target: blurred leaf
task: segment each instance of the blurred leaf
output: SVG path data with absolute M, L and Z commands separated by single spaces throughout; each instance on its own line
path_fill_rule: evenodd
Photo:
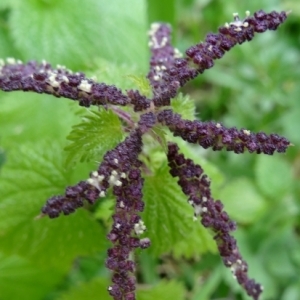
M 109 285 L 109 280 L 102 278 L 96 278 L 91 281 L 87 283 L 83 283 L 73 288 L 69 291 L 61 295 L 57 300 L 84 300 L 88 299 L 95 300 L 110 300 L 111 298 L 107 292 L 107 288 Z M 138 289 L 137 294 L 137 299 L 140 300 L 154 300 L 152 299 L 168 300 L 173 298 L 177 300 L 184 300 L 184 289 L 182 285 L 178 282 L 172 281 L 167 282 L 163 281 L 157 285 L 146 290 Z
M 85 283 L 82 283 L 76 286 L 75 286 L 68 291 L 59 296 L 57 300 L 111 300 L 111 296 L 109 296 L 107 289 L 110 283 L 106 278 L 102 278 L 98 277 L 99 278 L 95 278 L 89 282 Z
M 289 191 L 290 191 L 293 183 L 292 172 L 290 165 L 282 158 L 278 155 L 270 156 L 261 155 L 256 158 L 255 171 L 255 176 L 256 182 L 259 187 L 264 194 L 272 199 L 279 199 L 285 195 Z
M 9 153 L 8 161 L 3 168 L 0 179 L 0 250 L 8 254 L 17 254 L 33 260 L 38 264 L 52 266 L 59 270 L 67 270 L 72 262 L 77 256 L 91 254 L 105 249 L 105 242 L 104 233 L 100 226 L 82 209 L 70 216 L 66 217 L 62 216 L 58 219 L 52 220 L 47 217 L 36 219 L 47 197 L 64 192 L 64 187 L 69 184 L 69 171 L 62 168 L 63 159 L 60 148 L 55 143 L 42 143 L 39 145 L 35 145 L 35 149 L 24 145 Z
M 136 64 L 143 68 L 146 61 L 146 35 L 145 8 L 144 1 L 138 0 L 117 0 L 108 2 L 104 0 L 72 0 L 50 1 L 31 0 L 27 1 L 20 1 L 14 10 L 12 10 L 11 21 L 12 33 L 17 45 L 24 55 L 24 59 L 45 59 L 55 64 L 64 64 L 71 68 L 77 69 L 91 64 L 93 59 L 99 55 L 105 58 L 119 63 L 126 62 Z
M 249 239 L 249 234 L 246 230 L 242 228 L 238 228 L 238 230 L 234 232 L 234 235 L 243 258 L 245 259 L 249 267 L 249 276 L 264 287 L 264 290 L 260 298 L 261 300 L 265 300 L 276 299 L 279 293 L 279 288 L 278 283 L 270 274 L 267 270 L 264 264 L 265 255 L 261 255 L 260 251 L 254 253 L 250 250 L 253 248 L 253 243 L 255 243 L 255 246 L 259 247 L 265 242 L 259 239 L 253 240 Z M 224 267 L 219 270 L 223 273 L 223 277 L 229 285 L 231 290 L 242 295 L 242 300 L 249 300 L 249 297 L 246 293 L 237 282 L 235 278 L 233 278 L 232 273 L 229 269 Z
M 282 299 L 300 299 L 300 282 L 299 277 L 297 281 L 297 282 L 290 284 L 285 290 L 282 296 Z
M 79 161 L 90 161 L 92 160 L 101 161 L 104 154 L 109 150 L 113 148 L 121 141 L 123 134 L 121 123 L 117 115 L 110 110 L 108 110 L 101 108 L 99 112 L 89 111 L 89 115 L 84 116 L 81 123 L 73 126 L 72 130 L 67 138 L 70 142 L 70 144 L 64 148 L 67 152 L 66 165 L 69 166 Z
M 148 250 L 156 254 L 161 254 L 170 251 L 175 245 L 177 243 L 183 239 L 188 243 L 187 238 L 191 231 L 193 226 L 193 210 L 187 202 L 186 196 L 182 192 L 175 179 L 171 177 L 167 164 L 165 163 L 162 167 L 155 172 L 152 176 L 146 176 L 143 191 L 145 204 L 145 210 L 143 214 L 143 219 L 147 227 L 147 236 L 151 239 L 152 245 Z
M 12 3 L 16 2 L 18 0 L 1 0 L 0 5 L 0 9 L 6 9 L 10 7 Z
M 209 276 L 205 278 L 205 282 L 199 286 L 195 286 L 195 291 L 193 295 L 192 300 L 208 300 L 212 299 L 212 296 L 217 289 L 222 279 L 222 272 L 220 272 L 220 268 L 224 266 L 221 266 L 213 270 Z
M 3 149 L 0 148 L 0 170 L 5 161 L 5 154 L 3 150 Z
M 205 74 L 206 79 L 212 82 L 213 84 L 218 85 L 236 90 L 240 90 L 242 89 L 244 85 L 242 79 L 237 76 L 231 72 L 226 72 L 220 68 L 220 65 L 209 70 L 210 71 Z
M 245 224 L 254 222 L 261 217 L 268 207 L 266 202 L 264 198 L 257 192 L 256 188 L 250 180 L 246 178 L 238 178 L 227 183 L 220 191 L 217 198 L 220 198 L 224 204 L 225 209 L 233 220 Z
M 263 242 L 260 250 L 260 254 L 264 259 L 264 264 L 266 268 L 270 273 L 270 274 L 276 278 L 278 283 L 287 285 L 294 278 L 298 276 L 298 268 L 292 260 L 291 255 L 294 248 L 298 246 L 296 242 L 297 236 L 293 233 L 294 229 L 289 226 L 285 226 L 283 227 L 276 227 L 276 234 L 272 234 Z
M 9 256 L 5 256 L 0 253 L 0 289 L 1 293 L 0 298 L 2 300 L 21 299 L 28 300 L 41 300 L 54 286 L 58 284 L 62 274 L 59 272 L 45 268 L 39 268 L 34 264 L 25 259 L 15 255 Z
M 300 113 L 300 106 L 298 102 L 297 105 L 291 105 L 291 106 L 287 112 L 280 117 L 280 121 L 282 125 L 284 132 L 285 136 L 291 141 L 291 143 L 298 147 L 300 146 L 300 141 L 299 137 L 300 127 L 299 117 Z M 297 95 L 296 101 L 299 102 L 298 97 Z
M 176 98 L 172 99 L 171 104 L 171 106 L 174 112 L 180 114 L 182 114 L 181 115 L 183 119 L 194 120 L 195 118 L 195 102 L 188 96 L 183 96 L 182 92 L 178 94 Z
M 148 0 L 147 3 L 148 22 L 150 24 L 154 22 L 165 22 L 171 24 L 172 28 L 175 24 L 176 10 L 176 7 L 177 1 L 171 0 L 166 0 L 162 1 L 158 0 Z
M 293 15 L 297 17 L 297 19 L 300 15 L 300 11 L 299 2 L 294 0 L 295 1 L 291 0 L 283 0 L 282 2 L 281 0 L 284 9 L 287 11 L 291 11 Z M 291 297 L 290 299 L 292 299 Z
M 174 299 L 179 300 L 183 300 L 185 295 L 185 291 L 184 288 L 181 283 L 174 280 L 170 281 L 160 281 L 160 283 L 154 286 L 144 290 L 142 289 L 138 289 L 137 294 L 137 300 L 151 300 L 155 299 L 166 300 Z
M 13 2 L 13 0 L 4 0 L 0 1 L 0 39 L 1 43 L 0 50 L 0 60 L 2 57 L 2 59 L 7 57 L 18 56 L 17 52 L 13 44 L 13 41 L 10 35 L 9 24 L 8 25 L 9 10 L 3 8 L 9 7 L 9 2 Z
M 160 276 L 158 272 L 157 271 L 157 267 L 158 261 L 157 257 L 153 255 L 147 251 L 141 251 L 138 255 L 138 261 L 139 269 L 142 275 L 142 281 L 146 284 L 154 284 L 160 281 Z
M 0 93 L 0 129 L 1 143 L 7 147 L 18 144 L 30 141 L 38 141 L 44 138 L 52 139 L 56 141 L 63 141 L 70 130 L 71 126 L 78 118 L 70 111 L 70 107 L 78 107 L 77 103 L 68 101 L 62 98 L 58 99 L 48 95 L 40 95 L 32 93 L 16 92 L 11 93 Z

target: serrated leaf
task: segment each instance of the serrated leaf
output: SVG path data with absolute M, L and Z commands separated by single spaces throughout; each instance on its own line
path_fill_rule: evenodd
M 7 155 L 7 161 L 2 170 L 0 178 L 0 231 L 2 235 L 12 226 L 17 226 L 21 223 L 28 220 L 32 220 L 40 214 L 40 209 L 47 198 L 53 195 L 58 194 L 63 191 L 65 186 L 69 183 L 70 177 L 70 173 L 61 166 L 63 161 L 61 155 L 62 151 L 57 143 L 46 142 L 38 145 L 27 146 L 23 145 L 10 151 Z
M 293 183 L 292 172 L 290 165 L 282 158 L 276 155 L 272 156 L 258 156 L 256 159 L 255 169 L 256 181 L 257 184 L 263 193 L 267 196 L 273 199 L 278 199 L 284 196 L 291 188 Z
M 185 290 L 183 286 L 180 282 L 173 280 L 171 281 L 160 281 L 156 286 L 148 288 L 144 290 L 141 289 L 137 291 L 137 300 L 151 300 L 155 299 L 164 300 L 168 300 L 172 299 L 181 300 L 185 299 Z
M 117 145 L 121 140 L 123 136 L 123 133 L 120 120 L 112 111 L 101 108 L 100 112 L 90 111 L 88 115 L 84 116 L 81 123 L 74 126 L 67 138 L 71 143 L 64 148 L 67 152 L 66 165 L 69 166 L 78 161 L 92 161 L 90 160 L 100 161 L 105 153 Z
M 195 105 L 195 101 L 191 99 L 188 95 L 184 95 L 181 93 L 179 93 L 176 98 L 172 99 L 171 102 L 171 106 L 174 112 L 180 114 L 182 114 L 181 115 L 183 119 L 194 120 L 195 118 L 195 109 L 196 109 Z
M 66 186 L 70 184 L 69 179 L 71 177 L 70 170 L 66 170 L 62 167 L 63 163 L 60 147 L 53 143 L 34 144 L 35 150 L 30 146 L 23 146 L 10 152 L 8 157 L 8 161 L 2 169 L 0 180 L 0 251 L 9 254 L 16 254 L 34 260 L 37 264 L 51 266 L 57 269 L 66 271 L 74 259 L 79 255 L 88 255 L 105 249 L 105 234 L 99 225 L 82 209 L 70 216 L 52 220 L 46 217 L 42 218 L 37 218 L 44 203 L 50 196 L 63 193 Z
M 183 193 L 177 183 L 177 179 L 171 177 L 167 164 L 165 163 L 160 169 L 156 170 L 154 175 L 145 177 L 145 182 L 143 190 L 145 205 L 145 210 L 143 214 L 143 219 L 147 227 L 147 235 L 151 240 L 151 246 L 148 251 L 150 251 L 156 254 L 161 254 L 170 251 L 174 245 L 183 239 L 188 243 L 187 237 L 193 228 L 193 210 L 187 202 L 187 198 Z
M 51 291 L 55 285 L 57 285 L 62 276 L 63 275 L 59 272 L 45 268 L 39 268 L 34 264 L 23 258 L 15 255 L 11 256 L 6 256 L 0 253 L 0 292 L 1 290 L 0 299 L 3 300 L 17 299 L 28 300 L 41 300 L 45 295 Z
M 215 240 L 213 239 L 213 235 L 201 224 L 199 219 L 197 222 L 194 222 L 192 231 L 186 238 L 186 239 L 181 241 L 174 246 L 172 250 L 174 257 L 179 259 L 183 257 L 188 258 L 199 258 L 203 254 L 209 252 L 213 253 L 217 253 L 217 249 Z
M 107 288 L 109 286 L 109 282 L 107 279 L 98 277 L 100 278 L 95 278 L 89 282 L 86 283 L 82 283 L 77 286 L 73 287 L 72 289 L 65 293 L 60 296 L 57 300 L 111 300 L 111 298 L 108 293 Z
M 71 68 L 80 68 L 91 65 L 93 58 L 99 56 L 120 63 L 124 62 L 135 63 L 140 66 L 146 63 L 146 41 L 145 2 L 140 0 L 117 0 L 108 2 L 104 0 L 88 0 L 84 1 L 76 0 L 46 1 L 31 0 L 29 1 L 20 1 L 13 11 L 10 19 L 11 23 L 12 33 L 18 47 L 27 59 L 45 59 L 55 64 L 64 64 Z
M 226 183 L 223 189 L 221 189 L 219 193 L 217 193 L 218 198 L 220 198 L 224 204 L 224 208 L 228 213 L 232 219 L 238 222 L 246 224 L 254 222 L 261 217 L 263 213 L 265 213 L 268 206 L 265 199 L 259 194 L 255 186 L 249 179 L 245 178 L 239 178 Z
M 141 94 L 147 96 L 145 97 L 150 97 L 151 93 L 151 86 L 149 81 L 144 75 L 140 76 L 132 75 L 127 75 L 127 76 L 136 86 L 141 93 Z

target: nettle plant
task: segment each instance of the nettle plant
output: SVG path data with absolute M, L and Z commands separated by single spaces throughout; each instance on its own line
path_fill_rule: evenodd
M 97 82 L 81 73 L 74 73 L 62 66 L 52 67 L 50 63 L 30 61 L 26 63 L 10 58 L 0 61 L 0 88 L 6 92 L 21 90 L 49 94 L 78 101 L 80 106 L 87 107 L 93 106 L 102 107 L 81 124 L 74 127 L 69 137 L 72 143 L 66 148 L 71 152 L 71 161 L 82 146 L 88 153 L 97 152 L 98 144 L 89 141 L 89 126 L 101 125 L 101 118 L 111 118 L 122 123 L 121 129 L 124 139 L 114 148 L 106 152 L 97 169 L 90 172 L 89 177 L 72 186 L 66 187 L 64 195 L 51 195 L 41 210 L 41 215 L 56 218 L 62 214 L 69 215 L 87 203 L 92 204 L 112 193 L 115 199 L 112 227 L 106 237 L 112 245 L 107 252 L 106 267 L 112 272 L 112 284 L 107 288 L 112 298 L 118 300 L 136 300 L 136 264 L 133 253 L 137 248 L 146 249 L 152 245 L 146 229 L 152 226 L 143 219 L 144 206 L 143 197 L 144 180 L 153 177 L 153 168 L 164 152 L 168 165 L 169 175 L 175 178 L 193 211 L 190 221 L 199 221 L 203 226 L 211 230 L 219 252 L 225 266 L 231 269 L 233 275 L 250 297 L 258 299 L 264 287 L 248 276 L 248 266 L 240 252 L 235 239 L 230 233 L 236 229 L 236 225 L 225 211 L 222 202 L 214 199 L 211 193 L 210 180 L 200 165 L 181 153 L 180 146 L 174 137 L 180 138 L 188 143 L 197 145 L 205 149 L 210 148 L 215 151 L 225 150 L 240 154 L 246 151 L 255 154 L 271 155 L 275 152 L 284 153 L 291 144 L 287 139 L 276 134 L 254 133 L 247 129 L 227 128 L 221 123 L 185 119 L 180 112 L 182 102 L 186 101 L 178 92 L 185 84 L 214 65 L 214 60 L 222 58 L 224 54 L 236 45 L 252 40 L 254 34 L 277 29 L 287 18 L 287 12 L 270 12 L 258 11 L 251 17 L 247 11 L 245 19 L 240 19 L 238 14 L 234 14 L 234 20 L 219 28 L 218 33 L 209 33 L 204 41 L 187 49 L 185 58 L 171 44 L 170 38 L 171 30 L 167 24 L 154 23 L 149 31 L 151 55 L 149 72 L 147 76 L 149 88 L 140 83 L 141 91 L 131 89 L 124 92 L 112 85 Z M 159 184 L 166 194 L 173 195 L 161 178 Z M 182 205 L 174 201 L 174 207 L 169 209 L 168 214 L 178 211 Z M 109 135 L 102 141 L 107 144 L 113 137 Z M 186 222 L 178 218 L 176 228 L 180 228 L 180 222 Z M 161 220 L 161 226 L 169 226 Z M 160 150 L 151 151 L 159 146 Z

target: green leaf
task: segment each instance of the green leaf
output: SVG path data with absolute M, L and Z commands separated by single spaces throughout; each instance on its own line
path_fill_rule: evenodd
M 147 227 L 147 235 L 151 240 L 151 246 L 148 251 L 150 251 L 156 254 L 161 254 L 170 251 L 174 246 L 176 244 L 183 239 L 188 243 L 189 241 L 187 238 L 193 227 L 193 210 L 187 202 L 187 198 L 183 193 L 177 183 L 177 179 L 171 177 L 167 164 L 166 163 L 151 176 L 146 177 L 143 191 L 145 204 L 145 210 L 143 214 L 143 219 Z
M 171 106 L 174 112 L 180 114 L 182 114 L 181 115 L 183 119 L 194 120 L 195 118 L 195 109 L 196 109 L 195 105 L 195 101 L 190 98 L 189 96 L 185 95 L 185 96 L 181 93 L 179 93 L 178 96 L 171 101 Z
M 300 282 L 299 277 L 298 279 L 295 283 L 291 283 L 285 290 L 282 296 L 282 299 L 299 299 L 300 297 Z
M 100 220 L 105 223 L 110 221 L 111 219 L 112 214 L 113 216 L 115 205 L 115 197 L 114 199 L 112 195 L 108 195 L 110 196 L 106 196 L 104 200 L 98 205 L 94 213 L 95 218 L 99 219 Z
M 182 284 L 181 283 L 174 280 L 170 280 L 172 281 L 160 281 L 156 286 L 148 288 L 144 290 L 140 289 L 137 292 L 137 300 L 151 300 L 155 299 L 166 300 L 172 299 L 181 300 L 185 299 L 185 290 Z
M 183 257 L 188 258 L 200 258 L 200 256 L 208 252 L 217 253 L 217 249 L 215 240 L 213 239 L 213 235 L 207 229 L 203 227 L 203 226 L 198 219 L 194 224 L 191 233 L 183 240 L 179 242 L 173 247 L 172 252 L 175 258 L 179 259 Z
M 40 300 L 57 284 L 61 278 L 62 274 L 59 272 L 45 268 L 39 268 L 34 264 L 25 259 L 15 255 L 11 256 L 6 256 L 0 253 L 0 282 L 1 300 L 17 299 L 32 300 Z
M 0 170 L 5 161 L 5 154 L 2 148 L 0 148 Z
M 157 165 L 158 167 L 166 160 L 167 146 L 167 137 L 165 127 L 159 124 L 157 125 L 156 125 L 151 129 L 150 134 L 144 136 L 143 139 L 144 146 L 143 148 L 143 152 L 148 158 L 148 160 L 150 155 L 151 157 L 151 162 L 148 167 L 152 169 L 157 169 Z
M 272 235 L 269 235 L 267 239 L 263 241 L 263 243 L 260 249 L 260 254 L 264 259 L 264 264 L 266 268 L 270 273 L 273 276 L 280 282 L 285 284 L 289 283 L 291 279 L 297 278 L 298 274 L 298 267 L 291 258 L 291 255 L 294 248 L 300 245 L 297 242 L 297 236 L 294 232 L 294 229 L 289 225 L 276 228 L 276 234 Z
M 146 162 L 153 175 L 146 177 L 144 191 L 145 209 L 145 213 L 144 217 L 152 243 L 152 245 L 149 250 L 156 254 L 160 254 L 168 251 L 172 248 L 173 255 L 177 257 L 183 256 L 188 257 L 195 257 L 208 251 L 215 252 L 216 250 L 215 242 L 209 232 L 205 230 L 199 222 L 193 222 L 193 210 L 187 202 L 187 198 L 182 192 L 177 183 L 178 178 L 172 178 L 166 163 L 166 154 L 160 147 L 156 147 L 147 140 L 144 144 L 146 147 L 147 158 L 149 156 L 152 160 Z M 177 141 L 180 147 L 180 151 L 187 157 L 192 159 L 197 163 L 201 165 L 212 180 L 214 187 L 219 187 L 223 181 L 223 177 L 216 167 L 205 160 L 197 151 L 195 147 L 192 147 L 180 139 L 171 138 Z M 178 217 L 182 220 L 183 224 L 178 224 Z M 161 221 L 166 219 L 166 225 Z M 170 236 L 171 232 L 175 236 Z M 148 225 L 147 220 L 150 222 Z
M 123 133 L 120 120 L 112 111 L 101 108 L 99 112 L 89 111 L 89 115 L 84 116 L 81 123 L 74 126 L 67 138 L 71 143 L 64 148 L 67 152 L 66 165 L 69 166 L 78 161 L 92 161 L 90 160 L 100 161 L 105 153 L 117 145 L 121 140 L 123 136 Z
M 72 126 L 79 119 L 70 110 L 77 108 L 78 104 L 62 98 L 53 98 L 53 96 L 45 95 L 40 95 L 32 93 L 17 92 L 9 93 L 4 93 L 0 92 L 0 131 L 1 143 L 6 146 L 6 148 L 22 143 L 30 141 L 38 141 L 46 137 L 57 141 L 64 141 Z
M 219 266 L 219 267 L 215 269 L 211 272 L 209 276 L 205 277 L 205 282 L 199 286 L 195 286 L 195 291 L 193 297 L 190 299 L 194 300 L 198 300 L 200 299 L 203 300 L 208 300 L 213 298 L 212 296 L 217 289 L 222 279 L 222 272 L 220 272 L 220 268 L 223 268 L 223 266 Z
M 107 292 L 107 288 L 110 284 L 107 279 L 102 278 L 98 277 L 100 278 L 95 278 L 91 281 L 87 283 L 82 283 L 63 294 L 57 300 L 84 300 L 88 299 L 99 300 L 110 300 L 111 298 Z M 137 289 L 137 300 L 151 300 L 156 299 L 165 300 L 174 299 L 179 300 L 183 300 L 185 292 L 184 287 L 179 282 L 175 281 L 162 281 L 154 287 L 152 287 L 145 289 Z
M 277 155 L 272 156 L 257 156 L 256 161 L 255 168 L 256 182 L 259 187 L 264 194 L 272 199 L 278 199 L 282 197 L 289 191 L 290 191 L 293 183 L 292 170 L 290 165 L 282 158 Z
M 10 35 L 8 20 L 9 14 L 9 10 L 4 8 L 9 8 L 9 2 L 13 2 L 13 0 L 1 0 L 0 3 L 0 39 L 1 43 L 0 50 L 0 60 L 2 57 L 2 59 L 7 57 L 18 56 L 18 53 L 13 45 L 13 41 Z
M 284 135 L 289 138 L 294 145 L 298 148 L 299 148 L 300 144 L 299 140 L 300 124 L 299 119 L 300 111 L 300 107 L 299 103 L 292 105 L 291 105 L 290 109 L 279 117 L 284 131 Z M 297 90 L 297 96 L 295 97 L 295 101 L 299 102 L 298 100 L 299 90 Z
M 0 5 L 0 9 L 5 9 L 9 8 L 15 4 L 18 0 L 1 0 Z
M 161 0 L 148 0 L 147 3 L 147 7 L 148 19 L 150 24 L 153 22 L 165 22 L 169 23 L 173 26 L 175 26 L 176 16 L 176 11 L 177 1 L 171 0 L 159 1 Z
M 141 94 L 147 96 L 145 97 L 150 97 L 151 93 L 151 86 L 149 80 L 143 75 L 139 76 L 133 75 L 128 75 L 127 77 L 136 85 L 138 89 L 141 93 Z
M 71 68 L 79 69 L 92 64 L 92 60 L 98 56 L 120 63 L 124 62 L 137 64 L 144 67 L 147 55 L 146 48 L 146 36 L 145 7 L 144 1 L 138 0 L 117 0 L 108 2 L 104 0 L 70 0 L 50 1 L 31 0 L 27 1 L 19 1 L 18 5 L 12 10 L 11 23 L 12 33 L 18 47 L 24 55 L 24 59 L 35 59 L 40 60 L 45 59 L 55 64 L 64 64 Z
M 223 189 L 216 195 L 220 198 L 224 204 L 225 209 L 228 213 L 232 219 L 245 224 L 254 222 L 261 217 L 263 213 L 265 213 L 268 206 L 264 198 L 258 193 L 256 188 L 251 181 L 246 178 L 238 178 L 227 183 Z
M 7 254 L 16 254 L 34 260 L 37 264 L 51 266 L 58 270 L 65 271 L 69 268 L 71 262 L 79 255 L 88 255 L 105 249 L 105 234 L 96 221 L 91 218 L 87 211 L 82 209 L 67 217 L 62 216 L 57 219 L 52 220 L 46 217 L 42 218 L 36 218 L 47 198 L 54 195 L 63 193 L 65 188 L 69 183 L 70 171 L 62 168 L 64 158 L 62 157 L 60 147 L 53 142 L 37 144 L 33 147 L 24 145 L 10 152 L 8 156 L 8 161 L 2 169 L 0 180 L 0 250 Z
M 126 63 L 118 64 L 114 60 L 109 61 L 100 57 L 96 59 L 88 72 L 86 72 L 88 78 L 93 76 L 97 78 L 101 82 L 105 82 L 105 84 L 114 85 L 121 89 L 125 91 L 129 89 L 135 89 L 140 88 L 147 89 L 146 83 L 147 79 L 143 76 L 135 76 L 129 74 L 135 74 L 141 72 L 135 64 Z M 133 80 L 131 76 L 132 76 L 137 80 Z
M 111 300 L 111 298 L 108 293 L 107 289 L 110 283 L 107 279 L 98 277 L 100 278 L 95 278 L 89 282 L 85 283 L 82 283 L 77 286 L 74 287 L 67 292 L 61 295 L 57 300 L 88 300 L 86 299 L 95 300 Z
M 23 145 L 10 151 L 7 155 L 7 162 L 3 167 L 0 179 L 0 202 L 0 231 L 3 236 L 10 227 L 18 226 L 21 223 L 29 220 L 33 221 L 35 217 L 40 214 L 40 209 L 47 198 L 53 195 L 61 193 L 70 180 L 70 173 L 62 167 L 63 159 L 61 155 L 62 151 L 57 143 L 45 142 L 38 145 L 34 144 L 35 149 L 30 145 Z

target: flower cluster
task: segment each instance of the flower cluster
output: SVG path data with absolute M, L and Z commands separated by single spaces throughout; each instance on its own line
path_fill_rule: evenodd
M 215 201 L 211 195 L 209 178 L 204 174 L 202 169 L 199 165 L 195 165 L 193 161 L 185 158 L 182 154 L 179 153 L 179 149 L 177 145 L 169 142 L 167 155 L 170 169 L 170 174 L 174 177 L 179 177 L 178 183 L 182 189 L 182 190 L 188 197 L 188 203 L 193 207 L 195 220 L 200 215 L 203 226 L 211 229 L 216 233 L 214 237 L 216 241 L 220 255 L 223 259 L 225 266 L 230 267 L 234 275 L 247 292 L 253 299 L 257 299 L 262 291 L 262 287 L 252 279 L 249 279 L 247 274 L 248 268 L 247 264 L 242 258 L 235 239 L 230 234 L 230 232 L 236 229 L 235 222 L 231 221 L 228 215 L 223 209 L 223 205 L 220 200 Z
M 136 283 L 134 277 L 135 263 L 132 259 L 132 251 L 137 248 L 145 249 L 151 245 L 148 237 L 141 237 L 146 230 L 141 213 L 145 207 L 142 198 L 143 181 L 142 173 L 145 168 L 139 158 L 143 150 L 142 137 L 158 124 L 166 126 L 173 134 L 190 143 L 197 144 L 206 149 L 210 147 L 215 151 L 223 149 L 237 153 L 243 153 L 246 149 L 251 153 L 272 155 L 276 151 L 283 154 L 291 143 L 286 139 L 276 134 L 253 133 L 246 129 L 227 128 L 220 123 L 183 120 L 181 115 L 173 112 L 169 106 L 179 89 L 187 82 L 213 66 L 214 60 L 220 58 L 235 45 L 251 40 L 254 34 L 276 29 L 288 17 L 285 12 L 276 12 L 266 13 L 258 10 L 252 17 L 246 11 L 246 18 L 242 20 L 235 13 L 233 21 L 222 26 L 216 34 L 211 33 L 207 35 L 205 41 L 186 49 L 186 58 L 171 45 L 170 35 L 171 29 L 167 24 L 154 23 L 149 31 L 151 55 L 148 77 L 152 90 L 152 98 L 149 99 L 136 90 L 129 90 L 124 93 L 116 87 L 87 78 L 83 73 L 74 73 L 62 66 L 53 67 L 47 62 L 38 63 L 33 61 L 26 63 L 10 58 L 0 61 L 0 89 L 7 92 L 18 90 L 44 93 L 79 101 L 80 106 L 102 105 L 113 110 L 122 120 L 130 125 L 128 136 L 115 148 L 107 152 L 96 171 L 91 172 L 88 179 L 66 189 L 64 195 L 51 197 L 42 209 L 42 214 L 54 219 L 62 213 L 68 215 L 84 205 L 85 200 L 91 204 L 105 196 L 110 187 L 116 199 L 112 228 L 107 236 L 113 246 L 108 251 L 106 267 L 112 271 L 112 285 L 107 289 L 114 300 L 134 300 Z M 194 219 L 200 218 L 203 226 L 212 229 L 221 256 L 225 265 L 230 268 L 239 283 L 253 299 L 258 299 L 263 287 L 247 276 L 248 266 L 240 254 L 236 241 L 229 233 L 237 227 L 224 210 L 221 201 L 213 199 L 210 189 L 210 181 L 200 166 L 180 154 L 178 146 L 174 143 L 169 143 L 167 156 L 171 176 L 179 178 L 178 183 L 188 198 L 188 202 L 194 209 Z M 122 106 L 130 106 L 133 112 L 122 110 Z M 130 113 L 137 115 L 132 119 Z
M 238 14 L 234 13 L 234 21 L 229 23 L 225 23 L 225 26 L 219 28 L 219 33 L 215 34 L 210 33 L 206 37 L 205 41 L 193 46 L 186 50 L 187 57 L 181 58 L 178 50 L 173 48 L 170 44 L 170 28 L 166 25 L 157 23 L 153 24 L 149 33 L 150 37 L 150 45 L 152 56 L 150 63 L 150 70 L 148 77 L 152 85 L 154 94 L 153 101 L 156 106 L 164 106 L 170 104 L 170 99 L 174 97 L 179 87 L 203 72 L 207 69 L 213 67 L 215 59 L 219 59 L 236 44 L 241 44 L 252 39 L 255 32 L 260 33 L 269 30 L 275 30 L 280 24 L 284 22 L 287 16 L 285 12 L 278 13 L 274 11 L 268 14 L 263 11 L 257 11 L 252 18 L 247 10 L 245 20 L 240 20 Z
M 168 109 L 160 112 L 157 117 L 160 122 L 168 127 L 175 136 L 179 136 L 184 140 L 190 143 L 196 143 L 206 149 L 212 147 L 213 150 L 220 150 L 224 148 L 228 151 L 233 151 L 238 154 L 243 153 L 246 148 L 250 153 L 255 152 L 258 154 L 262 153 L 271 155 L 276 151 L 280 153 L 284 152 L 290 143 L 286 138 L 278 136 L 277 134 L 270 134 L 269 136 L 262 132 L 256 133 L 252 133 L 247 129 L 225 128 L 221 123 L 195 121 L 183 120 L 179 114 L 175 114 L 172 110 Z

